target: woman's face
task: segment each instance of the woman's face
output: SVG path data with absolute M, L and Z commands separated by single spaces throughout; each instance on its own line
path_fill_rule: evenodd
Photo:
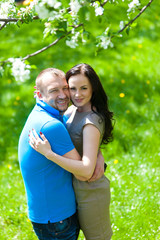
M 79 75 L 72 76 L 70 77 L 68 82 L 69 86 L 70 94 L 71 99 L 74 105 L 84 111 L 86 111 L 91 110 L 91 102 L 90 102 L 92 95 L 92 87 L 90 83 L 90 82 L 86 76 L 82 74 L 77 74 Z

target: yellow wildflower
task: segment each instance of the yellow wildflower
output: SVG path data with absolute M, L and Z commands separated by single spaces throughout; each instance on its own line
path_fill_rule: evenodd
M 150 82 L 148 79 L 146 82 L 149 86 Z
M 142 44 L 138 44 L 138 48 L 142 48 L 143 47 Z
M 132 56 L 132 59 L 133 61 L 136 60 L 136 56 Z
M 12 167 L 9 163 L 7 166 L 10 170 Z
M 115 161 L 114 159 L 114 164 L 117 164 L 118 162 L 117 158 Z
M 129 114 L 130 112 L 130 110 L 126 110 L 126 113 Z
M 20 96 L 17 96 L 16 99 L 18 102 L 20 100 Z
M 29 4 L 35 0 L 25 0 L 23 3 L 24 6 L 31 5 Z
M 125 94 L 123 93 L 121 93 L 119 94 L 120 98 L 124 98 L 125 96 Z
M 124 78 L 123 80 L 122 78 L 121 83 L 124 84 L 125 82 Z
M 11 82 L 11 80 L 9 78 L 7 82 L 8 82 L 9 85 Z
M 18 102 L 16 101 L 15 100 L 13 104 L 16 106 L 18 105 Z

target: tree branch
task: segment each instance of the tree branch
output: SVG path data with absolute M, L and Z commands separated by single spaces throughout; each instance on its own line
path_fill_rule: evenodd
M 71 31 L 69 32 L 65 35 L 62 36 L 54 41 L 54 42 L 47 46 L 31 54 L 30 54 L 23 58 L 23 60 L 25 60 L 38 54 L 57 44 L 59 41 L 71 33 Z M 150 5 L 153 1 L 154 0 L 150 0 L 148 4 L 142 8 L 139 14 L 127 24 L 120 30 L 117 32 L 120 33 L 123 31 L 138 18 Z M 75 27 L 75 29 L 81 27 L 79 26 L 83 26 L 82 22 L 80 25 L 79 23 L 79 25 Z M 103 4 L 105 5 L 108 1 L 109 0 L 105 0 Z
M 44 51 L 51 47 L 55 45 L 62 39 L 67 35 L 70 33 L 69 31 L 69 33 L 60 37 L 53 42 L 47 46 L 46 46 L 43 48 L 31 54 L 30 54 L 23 58 L 23 60 L 27 60 L 27 59 L 36 55 L 43 52 Z
M 30 58 L 31 57 L 36 56 L 36 55 L 41 53 L 45 51 L 51 47 L 57 44 L 60 40 L 64 38 L 68 35 L 72 33 L 72 31 L 70 31 L 68 32 L 64 35 L 58 38 L 53 42 L 47 46 L 46 46 L 43 48 L 22 58 L 22 60 L 26 60 Z M 154 0 L 150 0 L 148 4 L 142 8 L 138 15 L 129 22 L 121 29 L 117 32 L 119 33 L 123 32 L 126 28 L 134 22 L 150 5 L 153 1 Z M 14 19 L 0 19 L 0 21 L 4 21 L 5 22 L 2 26 L 1 28 L 2 28 L 9 22 L 16 22 L 20 19 L 12 18 Z M 75 29 L 80 28 L 78 27 L 85 25 L 82 23 L 74 27 Z M 105 0 L 103 4 L 103 6 L 109 1 L 107 0 Z M 9 61 L 6 61 L 8 60 L 1 62 L 3 64 Z M 38 19 L 38 16 L 35 16 L 34 19 Z M 111 36 L 111 38 L 115 37 L 113 36 L 115 35 Z
M 72 33 L 72 31 L 67 32 L 65 35 L 64 35 L 60 37 L 53 42 L 47 46 L 46 46 L 43 48 L 31 54 L 30 54 L 23 58 L 23 60 L 27 60 L 27 59 L 36 55 L 43 52 L 44 51 L 53 46 L 57 44 L 60 40 L 64 38 L 68 35 Z M 74 27 L 76 29 L 84 25 L 82 24 L 80 24 Z
M 139 17 L 140 17 L 140 16 L 150 5 L 153 1 L 154 0 L 150 0 L 148 4 L 142 8 L 138 15 L 129 22 L 121 29 L 117 32 L 120 33 L 122 32 L 130 25 Z
M 102 8 L 109 0 L 106 0 L 102 3 L 104 4 L 101 4 Z
M 21 21 L 23 24 L 24 20 L 23 19 L 17 18 L 10 18 L 4 19 L 6 18 L 2 19 L 4 18 L 0 19 L 0 22 L 4 22 L 7 23 L 12 22 L 16 22 Z M 39 17 L 37 16 L 33 16 L 33 20 L 39 19 Z
M 106 0 L 101 4 L 100 5 L 101 7 L 105 7 L 103 6 L 110 0 Z M 93 3 L 97 1 L 95 0 L 93 1 L 90 2 Z
M 5 23 L 0 27 L 0 30 L 4 28 L 7 24 L 7 22 L 3 22 Z

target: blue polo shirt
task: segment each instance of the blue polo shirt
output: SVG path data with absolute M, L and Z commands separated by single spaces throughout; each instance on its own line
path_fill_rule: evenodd
M 72 185 L 72 174 L 68 172 L 56 164 L 49 160 L 39 153 L 32 149 L 28 143 L 29 139 L 28 135 L 30 130 L 33 128 L 39 133 L 42 132 L 50 142 L 53 151 L 59 155 L 63 155 L 68 152 L 74 149 L 74 146 L 72 142 L 65 126 L 64 118 L 60 115 L 59 111 L 53 108 L 41 100 L 37 100 L 37 103 L 30 114 L 21 133 L 19 141 L 18 152 L 20 167 L 24 181 L 27 199 L 29 219 L 33 222 L 40 223 L 57 222 L 69 217 L 75 213 L 76 209 L 75 197 Z

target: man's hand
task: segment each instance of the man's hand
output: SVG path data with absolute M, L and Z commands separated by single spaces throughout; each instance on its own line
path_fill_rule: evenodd
M 92 182 L 97 180 L 101 178 L 103 176 L 104 172 L 104 158 L 100 150 L 98 153 L 96 165 L 94 172 L 92 176 L 88 181 L 88 182 Z

